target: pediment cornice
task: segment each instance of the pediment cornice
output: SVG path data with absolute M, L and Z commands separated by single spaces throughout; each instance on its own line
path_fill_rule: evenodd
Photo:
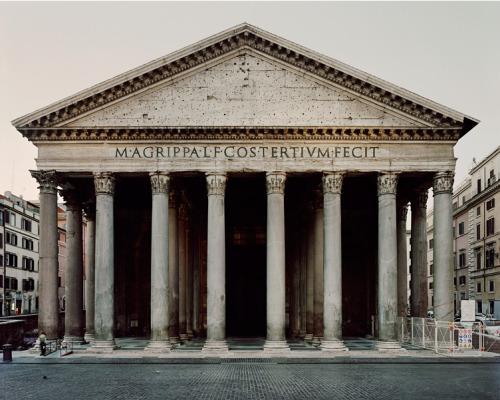
M 211 62 L 232 52 L 246 49 L 261 53 L 343 88 L 351 93 L 371 101 L 396 110 L 421 121 L 423 125 L 441 128 L 463 128 L 460 137 L 478 123 L 478 121 L 351 67 L 336 60 L 331 59 L 247 24 L 237 27 L 219 34 L 160 59 L 77 94 L 38 111 L 13 121 L 14 126 L 19 130 L 27 128 L 52 128 L 130 96 L 149 87 L 172 79 L 176 76 L 189 70 Z
M 99 141 L 133 140 L 148 141 L 171 140 L 300 140 L 336 140 L 340 141 L 373 140 L 438 141 L 457 141 L 461 134 L 461 128 L 412 128 L 402 127 L 398 128 L 364 127 L 182 127 L 134 128 L 124 127 L 96 128 L 73 127 L 69 128 L 19 128 L 20 132 L 31 141 L 35 142 L 52 141 L 84 141 L 88 140 Z

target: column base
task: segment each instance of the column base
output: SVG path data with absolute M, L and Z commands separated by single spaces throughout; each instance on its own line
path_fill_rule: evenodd
M 266 340 L 265 344 L 264 345 L 264 352 L 286 352 L 290 351 L 290 348 L 286 340 L 280 341 L 282 340 Z
M 113 351 L 114 350 L 119 348 L 116 344 L 114 339 L 110 340 L 102 340 L 94 339 L 94 342 L 93 342 L 91 347 L 87 349 L 87 352 L 92 353 L 100 354 L 105 353 L 112 353 Z
M 95 341 L 95 337 L 94 333 L 85 333 L 84 338 L 85 341 L 89 343 L 93 343 L 94 339 Z
M 169 340 L 173 347 L 179 347 L 181 344 L 179 336 L 171 336 L 170 335 Z
M 150 353 L 170 353 L 171 351 L 172 345 L 169 340 L 170 339 L 160 340 L 155 340 L 151 339 L 148 344 L 144 350 L 145 352 Z
M 202 352 L 207 353 L 228 353 L 229 351 L 227 343 L 225 340 L 215 340 L 207 339 L 202 349 Z
M 407 350 L 403 348 L 399 342 L 395 341 L 384 341 L 378 340 L 375 346 L 375 348 L 381 353 L 405 353 L 408 351 Z
M 187 333 L 181 333 L 180 336 L 180 341 L 183 343 L 187 341 L 188 341 L 188 337 Z
M 316 347 L 319 347 L 320 346 L 322 341 L 322 337 L 314 335 L 313 339 L 311 344 Z
M 320 347 L 323 352 L 347 352 L 350 350 L 343 344 L 345 343 L 341 340 L 323 340 Z
M 67 342 L 67 343 L 71 342 L 81 344 L 85 344 L 85 341 L 84 337 L 80 336 L 65 335 L 63 339 L 63 342 Z
M 311 343 L 313 339 L 313 334 L 311 333 L 306 333 L 303 340 L 309 343 Z
M 304 340 L 306 335 L 306 333 L 302 331 L 301 331 L 298 336 L 300 338 L 298 339 Z
M 192 340 L 194 337 L 193 331 L 192 330 L 188 330 L 187 332 L 188 340 Z

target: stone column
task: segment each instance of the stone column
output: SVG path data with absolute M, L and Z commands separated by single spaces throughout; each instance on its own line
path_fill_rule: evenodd
M 172 345 L 179 346 L 180 342 L 179 331 L 179 243 L 178 220 L 178 194 L 176 189 L 171 186 L 169 194 L 169 251 L 169 339 Z
M 407 245 L 406 224 L 406 220 L 408 208 L 407 204 L 408 202 L 406 198 L 397 199 L 397 275 L 398 297 L 398 317 L 406 317 L 408 312 L 407 289 Z
M 67 257 L 65 287 L 66 298 L 65 319 L 65 331 L 64 340 L 70 342 L 83 342 L 84 338 L 83 303 L 83 261 L 82 238 L 82 205 L 74 190 L 68 189 L 60 191 L 66 202 L 66 212 L 67 220 L 66 231 Z
M 264 351 L 290 351 L 289 347 L 286 341 L 285 333 L 286 315 L 286 292 L 285 269 L 285 226 L 284 203 L 284 194 L 286 174 L 277 172 L 267 172 L 266 177 L 267 199 L 267 254 L 266 258 L 267 268 L 266 280 L 267 284 L 267 337 L 264 346 Z
M 453 322 L 454 313 L 453 294 L 453 245 L 452 222 L 452 195 L 454 176 L 453 172 L 439 172 L 434 177 L 433 185 L 434 197 L 434 244 L 433 253 L 434 275 L 434 319 Z
M 199 250 L 200 244 L 200 238 L 199 229 L 194 229 L 193 233 L 194 235 L 193 258 L 193 310 L 192 314 L 193 318 L 193 334 L 196 338 L 199 334 L 200 329 L 199 314 L 199 305 L 200 283 L 200 270 L 199 272 L 200 264 L 200 254 Z
M 382 352 L 391 352 L 403 350 L 397 340 L 397 244 L 396 199 L 398 176 L 396 173 L 381 173 L 378 177 L 378 334 L 379 338 L 376 347 Z
M 414 190 L 411 200 L 412 221 L 411 228 L 411 236 L 412 240 L 411 249 L 411 264 L 412 268 L 411 281 L 411 295 L 410 299 L 411 313 L 413 317 L 427 318 L 428 305 L 427 278 L 427 222 L 426 217 L 427 189 Z
M 36 179 L 39 184 L 40 196 L 40 230 L 39 253 L 39 300 L 38 329 L 44 331 L 48 339 L 55 339 L 59 338 L 58 280 L 58 260 L 57 247 L 58 239 L 57 216 L 57 176 L 55 170 L 49 171 L 35 171 L 31 170 L 31 175 Z
M 208 206 L 207 225 L 207 339 L 202 351 L 225 352 L 229 351 L 226 341 L 226 304 L 225 281 L 225 265 L 226 261 L 225 248 L 225 210 L 224 197 L 227 178 L 225 174 L 217 173 L 208 173 L 206 177 L 207 181 Z
M 157 353 L 168 353 L 172 347 L 169 340 L 169 229 L 169 173 L 161 172 L 150 173 L 152 193 L 151 238 L 151 337 L 145 351 Z
M 85 341 L 92 343 L 95 337 L 94 333 L 95 305 L 95 202 L 85 202 L 84 207 L 85 217 L 87 221 L 86 240 L 86 248 L 85 250 L 86 258 L 85 301 L 86 318 L 85 331 Z
M 307 233 L 306 237 L 307 243 L 306 270 L 306 333 L 304 340 L 312 343 L 314 331 L 314 266 L 315 244 L 315 240 L 314 235 L 315 227 L 314 208 L 312 202 L 307 205 L 308 224 L 307 222 Z
M 342 340 L 342 255 L 341 248 L 342 244 L 341 237 L 341 193 L 343 178 L 343 173 L 324 173 L 323 178 L 324 214 L 324 299 L 323 323 L 324 327 L 321 347 L 323 351 L 348 351 Z
M 90 350 L 92 352 L 110 352 L 116 348 L 114 336 L 114 203 L 115 179 L 112 173 L 106 172 L 94 175 L 95 190 L 96 198 L 96 244 L 95 267 L 95 339 Z
M 188 340 L 187 332 L 186 313 L 186 291 L 187 287 L 186 282 L 186 268 L 187 264 L 186 249 L 186 208 L 184 204 L 181 204 L 179 208 L 179 218 L 178 222 L 179 230 L 179 334 L 181 342 L 184 342 Z
M 291 293 L 292 303 L 291 317 L 290 321 L 292 337 L 298 337 L 300 332 L 301 325 L 300 312 L 300 272 L 300 238 L 299 236 L 300 230 L 297 222 L 294 226 L 292 237 L 293 243 L 293 248 L 291 249 L 292 259 L 292 289 Z M 299 216 L 295 215 L 296 222 Z
M 193 332 L 193 263 L 193 223 L 191 215 L 186 221 L 186 259 L 187 257 L 186 266 L 186 331 L 189 341 L 194 337 Z
M 314 346 L 319 346 L 323 337 L 323 282 L 324 232 L 323 228 L 324 216 L 322 192 L 321 189 L 315 191 L 314 232 L 314 317 L 314 334 L 312 344 Z
M 307 307 L 307 251 L 308 247 L 307 232 L 307 226 L 308 222 L 307 219 L 302 217 L 301 220 L 300 236 L 301 240 L 299 241 L 300 251 L 300 320 L 300 333 L 299 337 L 304 340 L 306 336 L 306 329 L 307 315 L 306 311 Z

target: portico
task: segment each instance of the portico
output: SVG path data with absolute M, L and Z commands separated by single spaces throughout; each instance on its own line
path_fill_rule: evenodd
M 55 189 L 72 186 L 71 210 L 76 217 L 85 203 L 85 215 L 95 216 L 95 243 L 88 240 L 95 265 L 95 280 L 88 284 L 87 332 L 94 341 L 90 352 L 113 352 L 116 336 L 150 336 L 147 352 L 164 352 L 195 335 L 206 336 L 205 353 L 227 353 L 227 334 L 265 336 L 264 352 L 288 352 L 287 336 L 298 336 L 330 352 L 346 352 L 342 337 L 368 335 L 372 316 L 377 315 L 379 351 L 401 351 L 397 342 L 396 319 L 403 306 L 407 280 L 398 279 L 401 268 L 398 208 L 411 202 L 417 237 L 425 220 L 425 206 L 415 196 L 423 197 L 433 185 L 436 205 L 435 224 L 435 296 L 439 301 L 437 316 L 446 320 L 452 317 L 453 292 L 446 282 L 452 270 L 451 199 L 455 161 L 452 146 L 478 121 L 254 27 L 244 24 L 132 71 L 13 122 L 17 129 L 38 147 L 39 155 L 33 176 L 40 182 L 42 220 L 50 220 L 56 203 Z M 57 282 L 53 282 L 52 242 L 55 234 L 49 222 L 40 239 L 42 273 L 48 276 L 41 287 L 39 326 L 55 338 L 54 309 L 50 305 Z M 68 265 L 80 270 L 81 248 L 69 251 Z M 72 320 L 83 321 L 83 310 L 75 302 Z M 92 325 L 88 320 L 89 310 L 94 316 Z M 67 335 L 84 335 L 79 329 Z

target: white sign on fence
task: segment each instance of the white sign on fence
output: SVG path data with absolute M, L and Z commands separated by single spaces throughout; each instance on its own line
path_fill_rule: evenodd
M 459 333 L 458 342 L 459 348 L 472 348 L 472 329 L 459 329 Z
M 475 320 L 475 301 L 473 300 L 461 300 L 461 322 L 474 322 Z

